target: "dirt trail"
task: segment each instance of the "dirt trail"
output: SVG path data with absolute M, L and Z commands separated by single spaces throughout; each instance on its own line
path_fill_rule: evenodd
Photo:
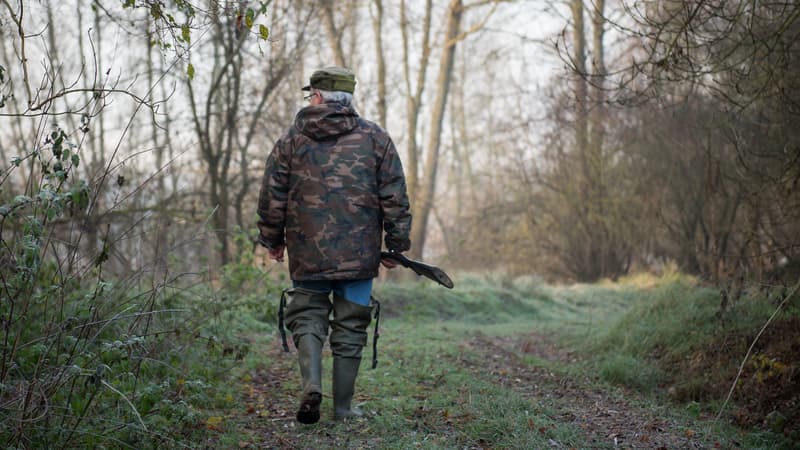
M 588 374 L 575 377 L 556 374 L 545 368 L 532 366 L 522 359 L 527 355 L 564 365 L 576 361 L 576 355 L 555 345 L 545 337 L 534 335 L 521 335 L 509 337 L 493 337 L 480 334 L 461 344 L 461 356 L 454 361 L 456 365 L 489 382 L 497 384 L 520 393 L 533 404 L 544 406 L 554 421 L 570 423 L 583 430 L 589 448 L 612 448 L 682 449 L 707 448 L 697 430 L 688 428 L 667 417 L 662 417 L 651 407 L 644 407 L 635 393 L 622 390 L 605 390 L 597 387 Z M 294 354 L 283 354 L 277 342 L 266 355 L 270 362 L 251 371 L 244 379 L 241 399 L 244 406 L 229 418 L 250 437 L 240 443 L 240 448 L 263 448 L 265 443 L 270 448 L 301 448 L 311 434 L 330 447 L 351 448 L 347 432 L 333 429 L 334 425 L 330 420 L 323 420 L 318 427 L 303 427 L 296 424 L 294 419 L 295 393 L 297 382 Z M 369 448 L 370 439 L 360 436 L 359 448 Z M 355 425 L 348 435 L 361 435 L 360 425 Z M 551 440 L 551 448 L 570 448 L 563 444 Z M 533 424 L 534 433 L 539 424 Z
M 319 424 L 314 426 L 299 425 L 295 419 L 299 381 L 295 346 L 290 342 L 291 353 L 284 353 L 277 339 L 266 353 L 265 360 L 269 362 L 259 366 L 249 372 L 242 381 L 241 403 L 245 406 L 234 412 L 230 419 L 244 432 L 245 438 L 239 444 L 240 449 L 295 449 L 318 448 L 304 443 L 313 435 L 313 441 L 324 442 L 324 448 L 352 448 L 351 437 L 356 436 L 362 441 L 357 448 L 374 448 L 369 443 L 370 438 L 361 436 L 362 425 L 357 422 L 340 424 L 338 433 L 333 431 L 335 424 L 330 418 L 328 411 L 323 412 L 323 417 Z M 357 402 L 369 400 L 369 395 L 358 391 L 353 399 Z M 323 358 L 330 359 L 329 349 L 323 351 Z M 324 397 L 329 398 L 331 393 L 325 392 Z
M 292 449 L 297 447 L 297 436 L 295 416 L 296 397 L 289 392 L 289 386 L 296 387 L 292 382 L 296 377 L 295 358 L 282 355 L 282 350 L 277 340 L 266 356 L 273 363 L 257 367 L 245 376 L 241 400 L 245 408 L 238 410 L 232 419 L 251 436 L 253 442 L 268 442 L 270 448 Z M 239 448 L 256 448 L 242 441 Z
M 530 335 L 507 337 L 492 337 L 480 335 L 463 344 L 463 357 L 456 363 L 487 378 L 493 382 L 517 391 L 533 402 L 541 404 L 558 413 L 551 419 L 571 423 L 584 431 L 587 441 L 591 446 L 629 448 L 675 449 L 705 448 L 696 430 L 690 429 L 658 414 L 649 408 L 636 405 L 636 394 L 628 391 L 612 392 L 597 388 L 587 375 L 579 379 L 555 374 L 546 368 L 534 367 L 522 361 L 521 356 L 528 355 L 561 364 L 575 362 L 575 355 L 554 345 L 544 336 Z M 554 448 L 560 447 L 560 443 L 552 442 Z

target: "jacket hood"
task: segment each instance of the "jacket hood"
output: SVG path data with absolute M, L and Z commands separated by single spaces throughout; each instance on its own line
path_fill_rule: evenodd
M 298 112 L 295 118 L 295 127 L 303 134 L 315 140 L 323 140 L 332 138 L 352 131 L 357 125 L 357 119 L 359 116 L 353 108 L 336 103 L 325 103 L 318 105 L 313 105 L 305 107 Z

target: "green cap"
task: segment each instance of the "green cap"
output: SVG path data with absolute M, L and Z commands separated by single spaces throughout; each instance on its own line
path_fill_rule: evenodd
M 311 88 L 329 91 L 341 91 L 353 94 L 356 82 L 354 73 L 348 69 L 334 66 L 316 70 L 311 76 L 309 84 L 301 89 L 308 92 Z

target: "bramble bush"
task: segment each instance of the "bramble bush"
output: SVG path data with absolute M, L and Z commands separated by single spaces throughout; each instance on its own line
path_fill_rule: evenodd
M 234 395 L 227 381 L 247 348 L 244 339 L 235 332 L 236 317 L 244 308 L 265 329 L 271 328 L 273 313 L 267 301 L 259 305 L 256 298 L 240 295 L 255 285 L 263 292 L 277 291 L 264 273 L 240 263 L 224 268 L 221 287 L 214 289 L 209 282 L 187 287 L 168 274 L 150 278 L 140 272 L 116 275 L 104 270 L 113 246 L 107 235 L 100 250 L 92 254 L 82 223 L 92 211 L 94 186 L 76 175 L 80 160 L 79 146 L 71 142 L 66 132 L 56 126 L 41 145 L 13 160 L 0 179 L 0 331 L 3 344 L 0 359 L 0 439 L 10 448 L 80 448 L 113 447 L 151 448 L 178 447 L 201 441 L 208 428 L 203 426 L 207 415 L 216 408 L 230 408 Z M 12 196 L 11 175 L 24 169 L 29 176 L 24 194 Z

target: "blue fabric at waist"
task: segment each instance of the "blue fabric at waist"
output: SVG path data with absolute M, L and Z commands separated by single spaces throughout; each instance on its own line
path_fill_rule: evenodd
M 365 306 L 369 306 L 373 282 L 372 278 L 367 279 L 355 280 L 327 280 L 305 281 L 293 281 L 293 286 L 321 292 L 331 292 L 351 302 Z

